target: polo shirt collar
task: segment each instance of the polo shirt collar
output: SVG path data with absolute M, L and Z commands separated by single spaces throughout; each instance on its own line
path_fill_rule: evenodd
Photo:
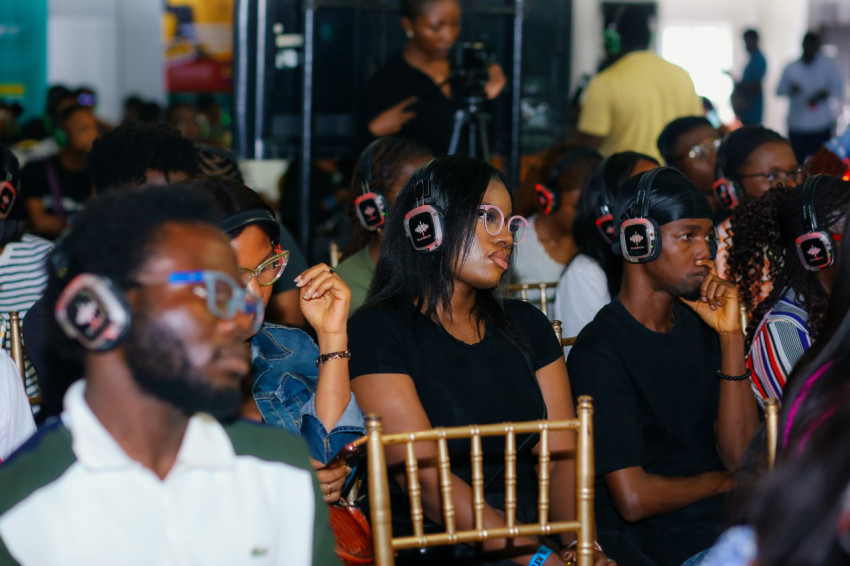
M 84 396 L 86 384 L 84 379 L 73 383 L 64 397 L 64 408 L 61 419 L 72 435 L 72 447 L 79 463 L 92 470 L 102 470 L 141 467 L 139 463 L 129 457 L 98 419 L 86 402 Z M 230 439 L 221 424 L 212 416 L 202 413 L 194 415 L 190 419 L 174 465 L 169 475 L 179 468 L 226 468 L 235 464 L 235 455 Z

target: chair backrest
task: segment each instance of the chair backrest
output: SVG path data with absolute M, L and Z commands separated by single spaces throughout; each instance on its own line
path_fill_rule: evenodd
M 575 342 L 577 337 L 570 337 L 564 338 L 562 334 L 562 324 L 560 320 L 553 320 L 551 323 L 554 331 L 562 347 L 572 346 Z
M 772 471 L 774 467 L 778 440 L 779 418 L 779 414 L 780 404 L 778 400 L 774 398 L 766 398 L 764 401 L 767 450 L 768 470 Z
M 529 302 L 528 290 L 539 290 L 540 295 L 538 299 L 538 303 L 541 310 L 544 314 L 548 316 L 548 310 L 547 289 L 553 289 L 557 287 L 558 282 L 542 282 L 538 283 L 525 283 L 509 284 L 508 291 L 513 295 L 518 294 L 520 299 L 525 302 Z
M 340 259 L 340 252 L 338 244 L 334 241 L 331 241 L 329 245 L 329 257 L 330 267 L 335 268 L 338 266 Z
M 441 428 L 383 435 L 380 417 L 373 415 L 367 416 L 369 497 L 376 566 L 394 566 L 394 551 L 402 549 L 478 542 L 491 539 L 546 535 L 564 532 L 577 532 L 578 566 L 591 566 L 593 559 L 594 519 L 594 460 L 592 426 L 592 401 L 589 396 L 579 397 L 576 420 L 546 420 Z M 576 430 L 578 438 L 576 452 L 576 520 L 550 522 L 549 517 L 550 454 L 549 433 L 563 430 Z M 540 433 L 538 484 L 538 522 L 533 524 L 519 523 L 516 518 L 517 499 L 516 494 L 516 434 Z M 484 528 L 484 486 L 482 437 L 501 436 L 505 438 L 505 527 Z M 443 532 L 425 534 L 421 484 L 419 478 L 419 464 L 415 454 L 416 442 L 436 442 L 438 450 L 438 471 L 443 513 Z M 458 530 L 455 521 L 448 439 L 470 439 L 471 485 L 474 529 Z M 405 470 L 413 535 L 393 538 L 389 488 L 389 478 L 383 447 L 397 444 L 406 444 Z
M 9 319 L 10 349 L 9 350 L 10 356 L 17 366 L 20 372 L 25 392 L 27 388 L 27 385 L 22 334 L 21 327 L 21 320 L 18 311 L 12 311 L 8 313 Z M 40 393 L 33 396 L 29 396 L 30 405 L 37 405 L 42 403 L 42 399 Z M 0 335 L 0 340 L 2 340 L 2 335 Z

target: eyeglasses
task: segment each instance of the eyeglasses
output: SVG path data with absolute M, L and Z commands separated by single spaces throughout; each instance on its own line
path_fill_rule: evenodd
M 497 206 L 484 204 L 478 206 L 478 213 L 479 219 L 483 220 L 485 228 L 488 234 L 492 236 L 497 236 L 501 233 L 506 221 L 503 211 Z M 512 237 L 514 245 L 519 245 L 524 239 L 529 227 L 529 222 L 522 216 L 516 215 L 507 219 L 508 229 Z
M 788 171 L 776 169 L 765 173 L 759 173 L 738 175 L 740 178 L 755 177 L 764 177 L 771 186 L 778 181 L 783 185 L 787 184 L 790 181 L 796 184 L 803 183 L 808 176 L 808 170 L 805 166 L 801 166 Z
M 270 258 L 262 262 L 256 269 L 244 268 L 239 268 L 244 286 L 248 286 L 252 278 L 256 278 L 259 286 L 269 286 L 276 282 L 282 274 L 288 262 L 289 254 L 289 250 L 284 250 Z
M 251 330 L 252 334 L 258 331 L 263 322 L 264 308 L 262 301 L 258 296 L 243 288 L 231 277 L 224 273 L 212 270 L 199 270 L 195 271 L 177 271 L 170 273 L 166 283 L 173 285 L 204 285 L 194 287 L 192 292 L 199 297 L 206 299 L 208 309 L 215 316 L 224 320 L 231 320 L 240 312 L 253 317 Z
M 719 149 L 722 141 L 718 138 L 700 143 L 691 147 L 685 157 L 692 159 L 701 159 L 709 157 L 712 153 L 716 153 Z

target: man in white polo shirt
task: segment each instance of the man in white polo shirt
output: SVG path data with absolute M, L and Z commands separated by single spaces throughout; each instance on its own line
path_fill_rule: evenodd
M 55 307 L 59 324 L 53 344 L 67 353 L 85 356 L 86 377 L 69 388 L 60 420 L 39 431 L 0 468 L 0 564 L 238 565 L 242 564 L 317 565 L 336 564 L 327 515 L 303 441 L 278 430 L 241 422 L 220 423 L 238 410 L 241 399 L 239 384 L 251 367 L 247 339 L 262 319 L 262 301 L 244 290 L 228 239 L 215 227 L 219 215 L 212 202 L 189 188 L 173 186 L 114 192 L 97 198 L 75 219 L 74 226 L 51 257 L 47 296 Z

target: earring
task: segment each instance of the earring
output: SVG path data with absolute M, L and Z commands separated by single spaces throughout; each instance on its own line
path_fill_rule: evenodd
M 413 31 L 408 29 L 405 32 L 406 37 L 409 39 L 413 38 L 414 34 L 414 32 Z

